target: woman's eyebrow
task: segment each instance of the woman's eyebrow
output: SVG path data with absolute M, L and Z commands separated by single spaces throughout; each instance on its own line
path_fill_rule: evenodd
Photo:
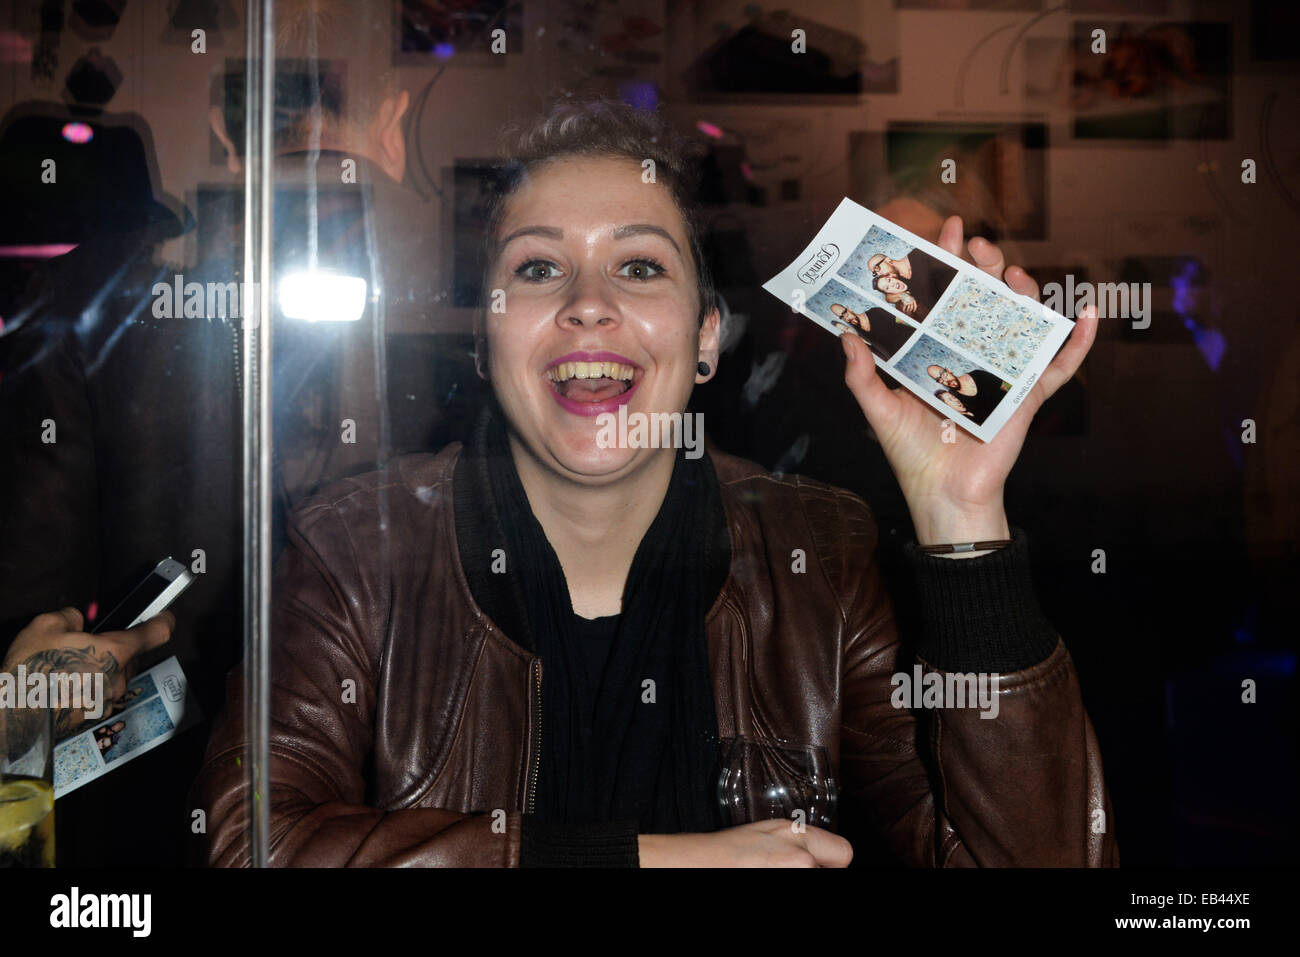
M 667 240 L 680 255 L 681 250 L 678 244 L 668 232 L 661 227 L 650 224 L 632 224 L 618 227 L 614 232 L 614 239 L 621 239 L 644 234 L 656 234 Z
M 538 235 L 548 239 L 563 240 L 563 230 L 556 227 L 542 226 L 527 226 L 514 231 L 497 243 L 497 251 L 501 250 L 513 240 L 526 235 Z
M 616 228 L 613 235 L 614 239 L 623 239 L 638 235 L 651 234 L 658 235 L 667 240 L 680 255 L 682 249 L 667 230 L 652 224 L 630 224 Z M 498 242 L 497 249 L 501 250 L 513 240 L 526 235 L 536 235 L 555 240 L 563 240 L 563 230 L 555 227 L 537 225 L 524 227 L 515 230 Z

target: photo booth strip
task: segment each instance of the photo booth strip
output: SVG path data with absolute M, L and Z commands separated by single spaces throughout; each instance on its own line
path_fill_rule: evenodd
M 861 301 L 908 320 L 925 335 L 914 335 L 885 361 L 876 355 L 876 364 L 932 408 L 983 441 L 991 441 L 1020 404 L 1068 336 L 1074 322 L 1037 301 L 1017 293 L 974 266 L 845 198 L 796 260 L 762 286 L 765 290 L 827 330 L 839 336 L 846 328 L 827 312 L 825 289 L 845 288 Z M 873 288 L 862 264 L 871 255 L 873 242 L 891 259 L 907 248 L 955 269 L 955 276 L 921 318 L 909 317 Z M 980 423 L 949 406 L 935 394 L 943 386 L 924 372 L 918 356 L 908 357 L 915 348 L 939 349 L 963 367 L 949 370 L 959 376 L 979 370 L 978 380 L 1004 382 L 1003 397 Z
M 141 693 L 123 710 L 108 714 L 110 702 L 105 702 L 105 716 L 90 729 L 57 743 L 54 749 L 54 792 L 57 799 L 160 745 L 201 720 L 202 716 L 177 658 L 173 656 L 136 676 L 128 688 L 141 688 Z M 112 736 L 112 745 L 106 751 L 101 748 L 100 738 Z M 122 728 L 114 730 L 120 721 Z

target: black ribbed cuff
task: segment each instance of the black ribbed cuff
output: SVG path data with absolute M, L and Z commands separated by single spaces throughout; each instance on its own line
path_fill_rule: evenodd
M 636 820 L 577 826 L 559 826 L 550 824 L 530 815 L 525 815 L 521 822 L 520 867 L 596 867 L 600 868 L 639 867 L 638 826 Z
M 1043 614 L 1036 597 L 1030 572 L 1027 539 L 1022 529 L 1012 529 L 1012 544 L 974 559 L 943 558 L 920 552 L 915 542 L 905 545 L 904 553 L 915 574 L 921 617 L 921 633 L 916 649 L 917 655 L 938 669 L 951 672 L 1011 673 L 1040 663 L 1053 653 L 1060 636 Z

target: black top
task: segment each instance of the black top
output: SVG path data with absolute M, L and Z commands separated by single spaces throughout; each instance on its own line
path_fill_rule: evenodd
M 981 369 L 971 369 L 967 373 L 974 381 L 977 391 L 975 395 L 966 395 L 959 390 L 952 390 L 967 408 L 975 422 L 982 424 L 1007 394 L 1007 391 L 1003 388 L 1004 382 L 999 376 Z
M 914 248 L 908 257 L 911 267 L 912 277 L 903 279 L 908 287 L 908 291 L 917 301 L 918 305 L 915 312 L 906 314 L 915 321 L 923 320 L 934 307 L 956 275 L 956 269 Z
M 860 335 L 873 351 L 883 359 L 888 360 L 910 339 L 916 328 L 883 309 L 874 308 L 866 310 L 870 327 L 868 331 L 858 330 Z
M 574 613 L 573 618 L 573 629 L 579 640 L 585 668 L 592 687 L 599 688 L 603 671 L 616 634 L 620 616 L 616 615 L 591 619 L 584 618 Z

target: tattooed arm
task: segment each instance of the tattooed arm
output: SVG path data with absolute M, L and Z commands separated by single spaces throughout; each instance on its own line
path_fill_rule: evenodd
M 93 635 L 83 632 L 83 617 L 77 609 L 69 607 L 56 612 L 39 615 L 16 637 L 0 667 L 0 671 L 15 675 L 20 664 L 27 674 L 103 674 L 102 711 L 92 721 L 106 716 L 111 702 L 125 693 L 127 684 L 134 673 L 134 657 L 168 641 L 175 624 L 174 615 L 166 612 L 130 630 Z M 54 714 L 54 730 L 56 741 L 82 730 L 87 720 L 84 708 L 59 708 Z M 28 715 L 35 719 L 36 711 L 16 711 L 19 720 Z

